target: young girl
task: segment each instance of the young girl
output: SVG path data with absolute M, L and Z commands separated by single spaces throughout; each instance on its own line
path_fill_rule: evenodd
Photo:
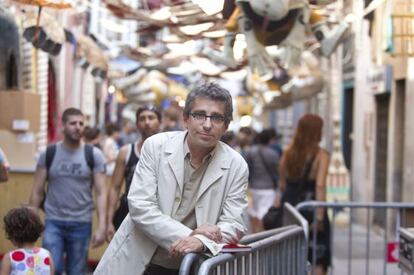
M 1 275 L 18 275 L 22 274 L 45 275 L 54 274 L 54 270 L 51 256 L 49 251 L 35 246 L 35 243 L 42 233 L 44 228 L 39 216 L 31 209 L 27 207 L 13 208 L 8 212 L 4 218 L 4 226 L 7 237 L 17 248 L 4 256 L 1 269 Z

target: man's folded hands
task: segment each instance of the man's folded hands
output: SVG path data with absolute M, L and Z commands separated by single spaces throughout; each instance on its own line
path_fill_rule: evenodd
M 169 253 L 171 257 L 178 257 L 191 252 L 201 252 L 205 250 L 205 246 L 201 240 L 194 235 L 201 235 L 219 244 L 223 239 L 220 228 L 218 226 L 209 224 L 203 224 L 197 228 L 187 237 L 182 238 L 174 242 L 169 249 Z

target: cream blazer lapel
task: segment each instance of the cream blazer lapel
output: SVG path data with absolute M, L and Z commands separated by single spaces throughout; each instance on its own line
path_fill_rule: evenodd
M 216 147 L 216 150 L 208 166 L 202 181 L 198 195 L 197 200 L 208 190 L 211 185 L 212 185 L 223 176 L 225 169 L 230 169 L 230 159 L 225 154 L 221 143 L 219 142 Z
M 178 134 L 173 138 L 169 140 L 165 147 L 165 152 L 168 156 L 167 157 L 169 165 L 173 172 L 177 185 L 178 185 L 180 194 L 181 194 L 183 189 L 184 165 L 184 145 L 183 147 L 185 136 L 187 135 L 187 131 Z

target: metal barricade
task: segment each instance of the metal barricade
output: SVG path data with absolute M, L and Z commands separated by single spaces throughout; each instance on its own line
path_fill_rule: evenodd
M 407 272 L 407 273 L 412 274 L 414 273 L 414 228 L 402 228 L 401 227 L 399 237 L 400 235 L 399 249 L 400 255 L 399 264 L 400 268 Z
M 266 274 L 270 275 L 281 274 L 293 274 L 297 275 L 306 274 L 307 266 L 307 231 L 308 226 L 307 222 L 299 213 L 296 209 L 289 204 L 285 204 L 284 209 L 284 226 L 280 228 L 247 235 L 241 239 L 240 243 L 245 244 L 249 244 L 252 248 L 251 252 L 245 253 L 225 253 L 206 259 L 200 254 L 191 253 L 186 255 L 181 264 L 179 275 L 188 275 L 193 268 L 193 274 L 205 275 L 209 274 L 220 275 L 240 274 L 241 275 L 259 275 Z
M 307 209 L 313 211 L 313 220 L 316 220 L 316 210 L 321 207 L 326 208 L 330 216 L 331 226 L 331 251 L 333 263 L 330 269 L 330 274 L 338 275 L 347 274 L 404 274 L 404 272 L 398 268 L 397 264 L 387 264 L 398 261 L 398 240 L 398 236 L 399 228 L 407 225 L 407 209 L 414 209 L 414 203 L 352 202 L 328 202 L 308 201 L 299 204 L 295 207 L 300 211 Z M 309 237 L 309 241 L 313 250 L 313 255 L 316 254 L 317 244 L 317 237 L 316 230 L 312 230 Z M 315 256 L 311 264 L 315 267 Z

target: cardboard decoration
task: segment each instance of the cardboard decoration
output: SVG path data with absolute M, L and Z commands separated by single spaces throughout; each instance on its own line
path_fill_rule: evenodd
M 22 132 L 23 131 L 38 132 L 40 129 L 40 102 L 41 98 L 39 94 L 35 94 L 30 92 L 16 91 L 0 91 L 0 129 L 5 129 L 5 130 Z
M 62 45 L 65 41 L 65 33 L 63 27 L 59 24 L 57 20 L 47 13 L 43 13 L 39 21 L 38 22 L 37 13 L 31 12 L 27 14 L 25 22 L 25 28 L 23 33 L 23 37 L 27 40 L 33 44 L 33 46 L 53 55 L 57 55 L 61 52 Z
M 240 32 L 244 34 L 247 46 L 247 50 L 249 66 L 252 71 L 267 80 L 272 78 L 275 65 L 273 59 L 266 50 L 264 46 L 277 45 L 284 49 L 283 53 L 279 57 L 286 68 L 290 69 L 300 64 L 300 57 L 304 47 L 307 29 L 311 29 L 315 37 L 320 43 L 320 50 L 323 56 L 329 56 L 337 47 L 348 28 L 348 24 L 344 22 L 332 30 L 328 29 L 326 22 L 317 10 L 312 10 L 306 0 L 237 0 L 233 11 L 226 24 L 227 33 L 224 39 L 224 48 L 223 52 L 210 51 L 205 52 L 211 58 L 229 67 L 234 67 L 237 65 L 233 53 L 233 49 L 236 33 Z M 233 1 L 225 1 L 230 4 Z M 228 9 L 224 8 L 228 14 Z

